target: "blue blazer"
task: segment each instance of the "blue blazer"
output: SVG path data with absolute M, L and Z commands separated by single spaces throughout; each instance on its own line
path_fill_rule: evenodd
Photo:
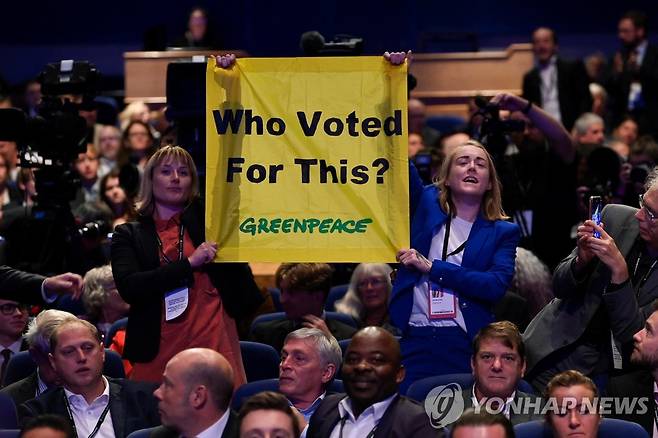
M 516 250 L 520 237 L 518 225 L 502 220 L 490 221 L 479 215 L 472 227 L 464 252 L 461 266 L 439 260 L 433 260 L 431 270 L 429 274 L 432 281 L 453 291 L 457 294 L 469 337 L 473 338 L 478 330 L 494 320 L 492 310 L 495 303 L 501 299 L 511 283 L 514 272 Z M 414 166 L 410 166 L 411 240 L 411 247 L 428 257 L 433 236 L 448 219 L 447 214 L 441 209 L 438 198 L 439 190 L 433 185 L 424 187 Z M 393 288 L 389 310 L 392 323 L 404 333 L 407 328 L 413 304 L 413 288 L 421 276 L 420 272 L 400 266 Z

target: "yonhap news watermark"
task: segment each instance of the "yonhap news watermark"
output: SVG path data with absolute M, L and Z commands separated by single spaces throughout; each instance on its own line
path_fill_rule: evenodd
M 507 399 L 499 397 L 491 397 L 482 403 L 472 402 L 472 408 L 476 413 L 483 412 L 494 414 L 504 414 L 508 416 L 522 415 L 527 416 L 544 416 L 552 414 L 563 415 L 576 409 L 580 414 L 598 414 L 603 416 L 636 414 L 641 415 L 646 414 L 652 406 L 652 401 L 647 397 L 602 397 L 580 398 L 568 397 L 543 399 L 538 397 L 518 397 Z M 425 398 L 424 407 L 432 426 L 436 428 L 442 428 L 448 426 L 457 420 L 463 413 L 466 405 L 464 397 L 472 397 L 470 389 L 463 393 L 460 384 L 454 383 L 434 387 Z

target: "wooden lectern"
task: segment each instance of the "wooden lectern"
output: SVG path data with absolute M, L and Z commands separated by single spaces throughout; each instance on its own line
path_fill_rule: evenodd
M 466 117 L 468 113 L 468 101 L 478 95 L 489 97 L 501 92 L 520 94 L 523 75 L 533 67 L 533 54 L 530 44 L 513 44 L 503 51 L 493 51 L 435 54 L 415 54 L 409 71 L 417 78 L 417 86 L 410 95 L 421 100 L 427 105 L 427 114 L 452 114 Z
M 239 57 L 248 56 L 247 52 L 240 50 L 209 50 L 180 50 L 162 51 L 128 52 L 124 53 L 125 79 L 125 102 L 142 101 L 149 103 L 157 103 L 162 104 L 166 103 L 166 83 L 167 65 L 172 62 L 183 60 L 190 60 L 195 56 L 222 55 L 232 53 Z

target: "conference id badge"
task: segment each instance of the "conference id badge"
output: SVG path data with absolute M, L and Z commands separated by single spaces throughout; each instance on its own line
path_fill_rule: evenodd
M 174 319 L 181 315 L 185 311 L 188 306 L 189 300 L 189 292 L 187 287 L 182 287 L 165 293 L 165 320 L 169 321 Z
M 457 300 L 456 296 L 450 291 L 442 288 L 438 285 L 430 281 L 428 282 L 429 292 L 428 296 L 429 302 L 429 307 L 428 305 L 429 313 L 428 317 L 430 320 L 445 319 L 454 319 L 457 314 L 456 310 Z

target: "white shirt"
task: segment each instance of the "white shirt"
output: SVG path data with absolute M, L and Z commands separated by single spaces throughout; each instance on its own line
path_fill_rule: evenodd
M 556 119 L 561 122 L 561 116 L 558 91 L 558 74 L 556 66 L 556 55 L 553 55 L 546 65 L 538 65 L 540 80 L 540 89 L 542 101 L 542 108 Z
M 459 305 L 459 299 L 457 296 L 456 313 L 455 319 L 429 319 L 429 275 L 426 274 L 421 276 L 414 288 L 414 299 L 409 324 L 413 326 L 437 326 L 441 327 L 452 326 L 459 326 L 465 331 L 467 330 L 462 312 Z M 449 254 L 460 246 L 468 239 L 473 223 L 462 219 L 458 217 L 454 217 L 451 221 L 450 231 L 447 252 Z M 430 250 L 427 258 L 431 261 L 436 260 L 441 260 L 446 227 L 443 225 L 432 239 Z M 461 266 L 462 259 L 464 251 L 447 257 L 446 261 Z
M 513 391 L 511 395 L 505 400 L 504 405 L 503 414 L 506 418 L 510 419 L 510 407 L 516 395 L 516 391 Z M 480 407 L 481 411 L 486 411 L 486 399 L 481 405 L 476 397 L 475 388 L 475 383 L 472 388 L 472 399 L 473 407 L 476 408 Z
M 37 377 L 38 383 L 36 391 L 35 397 L 37 397 L 44 392 L 49 389 L 48 385 L 41 379 L 40 374 L 39 368 L 37 368 Z
M 339 402 L 338 407 L 341 420 L 336 424 L 329 438 L 339 438 L 341 435 L 341 426 L 342 424 L 342 438 L 365 438 L 373 431 L 380 421 L 393 400 L 397 395 L 397 393 L 384 400 L 368 407 L 355 419 L 351 404 L 351 401 L 348 396 Z
M 221 417 L 212 425 L 208 428 L 197 435 L 196 438 L 217 438 L 221 437 L 228 422 L 230 409 L 227 409 Z
M 68 401 L 78 437 L 81 438 L 87 438 L 93 431 L 103 411 L 110 401 L 109 392 L 109 383 L 103 375 L 104 392 L 99 396 L 89 405 L 82 395 L 72 393 L 69 389 L 64 388 L 65 395 Z M 115 438 L 114 429 L 110 411 L 108 412 L 95 438 Z

